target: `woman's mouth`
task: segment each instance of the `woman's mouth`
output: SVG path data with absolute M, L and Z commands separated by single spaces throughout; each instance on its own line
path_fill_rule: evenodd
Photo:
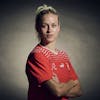
M 48 34 L 47 37 L 49 38 L 53 37 L 53 34 Z

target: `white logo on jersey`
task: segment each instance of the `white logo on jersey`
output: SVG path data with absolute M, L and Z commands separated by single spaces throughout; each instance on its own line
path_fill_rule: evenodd
M 64 63 L 61 63 L 60 66 L 60 68 L 64 68 Z

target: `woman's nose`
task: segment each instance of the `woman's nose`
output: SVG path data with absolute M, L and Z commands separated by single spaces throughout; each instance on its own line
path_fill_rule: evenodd
M 51 26 L 48 26 L 47 32 L 50 33 L 52 29 Z

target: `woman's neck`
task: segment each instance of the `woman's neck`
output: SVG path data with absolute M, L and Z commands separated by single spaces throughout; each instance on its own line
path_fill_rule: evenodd
M 56 41 L 50 43 L 46 43 L 40 42 L 40 44 L 49 49 L 55 52 L 55 47 Z

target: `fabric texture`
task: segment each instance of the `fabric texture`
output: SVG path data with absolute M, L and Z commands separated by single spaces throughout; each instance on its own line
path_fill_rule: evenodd
M 26 67 L 26 72 L 29 82 L 28 99 L 29 100 L 69 100 L 66 98 L 58 98 L 53 95 L 48 93 L 48 89 L 47 91 L 44 87 L 42 87 L 43 82 L 44 82 L 51 79 L 53 75 L 57 75 L 58 78 L 60 82 L 66 82 L 70 80 L 70 79 L 75 80 L 79 79 L 78 78 L 73 68 L 67 55 L 64 51 L 61 51 L 57 49 L 56 50 L 57 53 L 56 54 L 50 50 L 41 45 L 38 44 L 32 51 L 29 55 L 27 60 Z

